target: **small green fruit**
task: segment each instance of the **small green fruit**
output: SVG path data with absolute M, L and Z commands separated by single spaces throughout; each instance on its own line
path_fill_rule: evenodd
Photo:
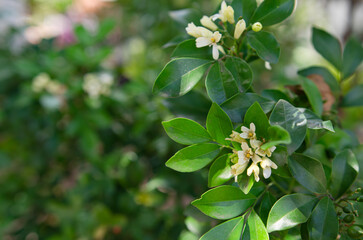
M 354 216 L 352 215 L 346 215 L 343 219 L 344 222 L 349 223 L 350 223 L 354 221 Z
M 354 239 L 359 239 L 363 237 L 363 229 L 360 227 L 356 225 L 354 225 L 350 227 L 347 232 L 349 236 L 350 237 Z

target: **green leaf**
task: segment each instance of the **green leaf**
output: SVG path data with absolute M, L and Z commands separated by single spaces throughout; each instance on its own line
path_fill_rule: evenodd
M 245 21 L 247 26 L 249 25 L 249 21 L 257 7 L 257 5 L 256 0 L 233 0 L 231 4 L 231 5 L 234 10 L 234 15 L 235 19 L 238 19 L 241 15 Z
M 350 187 L 354 182 L 359 172 L 359 165 L 356 158 L 354 154 L 351 150 L 344 150 L 337 155 L 334 159 L 332 165 L 332 172 L 330 186 L 329 185 L 330 192 L 334 198 L 338 198 L 343 195 L 347 191 L 348 191 Z
M 258 102 L 255 102 L 247 111 L 244 120 L 244 125 L 249 128 L 251 123 L 254 123 L 256 128 L 256 133 L 258 137 L 268 138 L 268 129 L 270 126 L 269 120 Z
M 208 181 L 208 185 L 209 187 L 213 187 L 218 186 L 223 184 L 232 178 L 231 169 L 231 163 L 230 159 L 227 154 L 225 154 L 216 159 L 212 165 L 209 170 Z
M 307 129 L 306 125 L 307 123 L 306 117 L 296 108 L 285 100 L 280 100 L 276 105 L 272 112 L 270 116 L 270 121 L 271 125 L 278 125 L 282 127 L 289 132 L 291 139 L 291 143 L 287 147 L 289 154 L 290 154 L 299 148 L 305 137 Z
M 183 96 L 176 98 L 168 98 L 164 99 L 163 104 L 175 115 L 186 117 L 200 122 L 204 122 L 212 103 L 211 103 L 209 98 L 203 94 L 199 92 L 195 91 L 191 91 Z
M 307 221 L 310 215 L 313 208 L 318 201 L 318 199 L 312 196 L 299 193 L 295 194 L 287 195 L 278 200 L 273 206 L 269 214 L 267 222 L 267 228 L 268 232 L 279 231 L 285 230 Z
M 343 97 L 341 105 L 344 107 L 363 106 L 363 84 L 357 86 L 352 89 Z
M 311 110 L 303 108 L 299 108 L 300 111 L 303 112 L 307 120 L 307 127 L 310 129 L 325 129 L 332 132 L 335 132 L 332 124 L 330 120 L 324 121 L 322 120 L 316 115 Z
M 225 185 L 227 186 L 220 186 L 210 190 L 204 193 L 201 198 L 196 200 L 192 202 L 192 205 L 196 207 L 205 214 L 213 218 L 220 219 L 229 219 L 235 217 L 244 212 L 251 206 L 252 206 L 256 199 L 255 195 L 249 194 L 245 194 L 237 187 L 231 186 Z
M 342 68 L 343 78 L 344 79 L 350 76 L 355 72 L 357 68 L 361 63 L 363 59 L 363 50 L 361 42 L 355 38 L 351 37 L 346 44 L 343 55 L 343 64 Z
M 208 132 L 200 124 L 189 119 L 183 118 L 178 118 L 168 121 L 163 121 L 162 124 L 168 136 L 175 141 L 179 143 L 189 145 L 199 143 L 207 142 L 212 140 Z
M 202 15 L 199 11 L 194 8 L 191 8 L 187 9 L 183 9 L 179 10 L 169 11 L 169 15 L 174 21 L 178 22 L 181 26 L 185 27 L 188 23 L 193 22 L 197 22 L 201 19 Z
M 213 103 L 208 114 L 206 126 L 209 133 L 215 141 L 221 144 L 225 145 L 229 145 L 229 142 L 224 138 L 228 138 L 231 133 L 232 133 L 233 127 L 231 121 L 226 113 L 215 103 Z
M 261 58 L 265 61 L 272 63 L 277 63 L 279 59 L 280 53 L 280 48 L 279 44 L 273 34 L 264 31 L 256 32 L 250 31 L 247 35 L 247 39 L 250 46 L 254 49 L 255 49 L 259 57 Z
M 315 193 L 326 193 L 326 179 L 323 167 L 320 161 L 305 155 L 295 153 L 289 157 L 288 161 L 288 165 L 294 178 L 303 186 L 309 190 Z
M 323 103 L 322 98 L 320 92 L 318 88 L 315 84 L 314 82 L 307 78 L 303 78 L 302 81 L 302 87 L 304 91 L 307 96 L 311 106 L 314 112 L 320 117 L 321 117 L 323 110 Z
M 202 236 L 199 240 L 239 240 L 241 236 L 244 220 L 243 222 L 243 217 L 238 217 L 222 223 L 213 228 Z
M 247 224 L 243 234 L 242 240 L 269 240 L 269 236 L 265 226 L 261 219 L 260 218 L 256 213 L 253 209 L 248 217 Z
M 318 52 L 328 61 L 332 64 L 339 70 L 341 70 L 342 60 L 342 51 L 340 43 L 338 39 L 323 30 L 314 27 L 313 29 L 312 38 L 313 45 L 317 52 Z
M 197 144 L 184 148 L 179 151 L 166 162 L 166 166 L 180 172 L 191 172 L 196 171 L 204 167 L 210 163 L 220 152 L 220 148 L 218 145 L 209 143 L 200 143 L 202 144 Z
M 208 95 L 213 102 L 220 104 L 239 92 L 237 84 L 234 80 L 232 75 L 225 67 L 223 63 L 218 62 L 213 65 L 208 74 L 206 80 L 206 87 Z
M 264 26 L 268 26 L 276 24 L 281 22 L 287 18 L 291 15 L 294 9 L 295 5 L 295 0 L 264 0 L 261 4 L 257 9 L 254 14 L 251 21 L 252 23 L 256 22 L 260 22 Z
M 335 240 L 337 237 L 339 228 L 339 224 L 338 220 L 333 203 L 327 196 L 320 200 L 314 209 L 308 222 L 309 238 L 311 240 Z
M 300 70 L 298 73 L 300 75 L 306 77 L 316 74 L 322 77 L 324 80 L 329 86 L 331 90 L 334 94 L 339 94 L 340 92 L 340 87 L 336 78 L 331 74 L 329 70 L 323 67 L 315 66 L 313 66 L 308 68 Z
M 255 181 L 253 175 L 249 176 L 246 175 L 248 174 L 240 174 L 237 179 L 237 182 L 240 189 L 246 194 L 248 194 L 253 186 Z
M 262 91 L 261 95 L 266 98 L 276 102 L 280 100 L 281 99 L 285 100 L 289 102 L 289 98 L 286 94 L 279 90 L 273 89 L 266 89 Z
M 212 51 L 210 47 L 197 48 L 196 45 L 195 39 L 189 39 L 184 41 L 177 45 L 171 56 L 171 58 L 191 57 L 194 58 L 208 59 L 212 61 L 213 59 L 212 55 Z
M 234 57 L 227 57 L 225 62 L 225 66 L 229 71 L 232 75 L 236 82 L 240 91 L 243 92 L 247 91 L 250 87 L 252 82 L 253 76 L 253 75 L 252 71 L 249 65 L 245 61 L 240 58 Z
M 262 97 L 254 93 L 239 93 L 229 99 L 225 102 L 221 104 L 222 109 L 227 113 L 232 120 L 234 122 L 239 123 L 243 122 L 244 116 L 248 109 L 253 103 L 257 101 L 261 106 L 264 112 L 267 113 L 273 108 L 274 104 L 274 102 L 268 99 Z
M 172 60 L 166 65 L 157 78 L 154 84 L 153 89 L 153 93 L 155 94 L 160 92 L 169 97 L 174 97 L 181 96 L 185 94 L 191 90 L 200 80 L 203 76 L 205 72 L 208 68 L 211 62 L 210 60 L 199 59 L 193 58 L 178 58 Z
M 290 144 L 291 142 L 291 140 L 289 132 L 283 128 L 278 125 L 274 125 L 276 126 L 270 126 L 268 129 L 267 139 L 267 143 L 263 144 L 261 147 L 261 149 L 265 150 L 273 146 L 275 146 L 279 144 Z
M 267 222 L 268 214 L 270 211 L 272 207 L 276 201 L 276 199 L 270 192 L 266 192 L 262 198 L 259 208 L 259 213 L 260 217 L 264 224 L 268 223 Z

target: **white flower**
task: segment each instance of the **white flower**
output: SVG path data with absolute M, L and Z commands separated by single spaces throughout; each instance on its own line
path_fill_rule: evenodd
M 256 151 L 256 154 L 261 155 L 259 156 L 265 157 L 267 155 L 269 157 L 271 157 L 272 153 L 276 148 L 277 147 L 273 146 L 269 148 L 265 150 L 264 150 L 260 148 L 259 147 Z
M 263 157 L 261 163 L 260 161 L 260 165 L 263 169 L 263 175 L 265 179 L 269 178 L 271 175 L 271 168 L 276 169 L 277 169 L 277 165 L 268 158 L 267 157 Z
M 245 162 L 243 161 L 249 161 L 251 158 L 254 163 L 257 163 L 261 161 L 261 159 L 258 155 L 253 152 L 251 148 L 249 148 L 248 144 L 245 142 L 241 143 L 242 151 L 238 151 L 238 155 L 239 161 Z
M 242 138 L 247 139 L 256 139 L 255 129 L 256 130 L 254 123 L 250 123 L 250 128 L 248 128 L 244 126 L 242 126 L 241 131 L 242 129 L 242 133 L 240 135 Z
M 252 30 L 255 32 L 259 32 L 262 28 L 262 24 L 259 22 L 257 22 L 252 25 Z
M 240 136 L 240 135 L 241 134 L 235 131 L 232 131 L 232 135 L 231 133 L 230 138 L 226 138 L 226 140 L 238 142 L 239 143 L 245 142 L 247 141 Z
M 60 83 L 59 83 L 55 81 L 49 81 L 46 86 L 47 87 L 45 87 L 47 91 L 51 94 L 56 95 L 63 95 L 66 89 L 65 90 L 65 86 Z
M 259 175 L 260 170 L 259 169 L 258 165 L 256 163 L 252 163 L 250 167 L 247 170 L 247 175 L 250 176 L 251 176 L 252 173 L 254 173 L 255 181 L 258 182 L 260 180 Z
M 221 40 L 222 35 L 217 31 L 207 36 L 198 37 L 196 40 L 196 47 L 199 48 L 207 46 L 212 46 L 213 50 L 212 48 L 213 57 L 216 61 L 219 57 L 219 54 L 218 47 L 217 43 Z
M 206 16 L 203 16 L 200 21 L 203 26 L 208 28 L 214 31 L 218 29 L 218 26 L 212 21 L 210 17 Z
M 250 142 L 251 147 L 254 149 L 259 149 L 262 144 L 262 142 L 256 139 L 251 139 Z
M 266 61 L 265 63 L 265 67 L 267 70 L 271 70 L 272 68 L 270 63 Z
M 227 22 L 227 21 L 232 24 L 236 23 L 235 22 L 234 17 L 234 10 L 231 6 L 227 6 L 226 2 L 224 0 L 221 5 L 221 9 L 220 9 L 219 13 L 212 16 L 213 20 L 217 19 L 218 18 L 223 22 Z
M 35 92 L 40 92 L 44 89 L 45 89 L 47 85 L 51 80 L 48 74 L 46 73 L 40 73 L 40 74 L 36 76 L 33 80 L 32 85 L 32 90 Z
M 196 38 L 209 36 L 212 35 L 212 32 L 209 30 L 203 27 L 197 26 L 196 27 L 194 23 L 189 23 L 187 27 L 186 28 L 187 33 L 192 36 Z
M 245 31 L 246 27 L 246 22 L 242 19 L 238 21 L 235 27 L 234 36 L 235 39 L 239 39 L 243 32 Z
M 242 164 L 238 162 L 239 163 L 234 164 L 231 168 L 231 174 L 235 176 L 235 181 L 237 181 L 237 176 L 244 172 L 247 167 L 248 163 L 249 162 L 246 162 L 242 163 Z

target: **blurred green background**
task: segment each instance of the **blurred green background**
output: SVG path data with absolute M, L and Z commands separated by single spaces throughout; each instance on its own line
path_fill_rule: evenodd
M 167 99 L 151 94 L 152 85 L 159 72 L 168 60 L 175 44 L 188 37 L 183 30 L 190 19 L 198 20 L 203 14 L 210 15 L 219 7 L 220 0 L 126 0 L 112 1 L 90 0 L 0 0 L 0 235 L 3 240 L 72 239 L 119 239 L 132 240 L 171 239 L 192 240 L 209 229 L 214 222 L 202 216 L 188 205 L 207 188 L 207 170 L 195 173 L 181 174 L 166 168 L 164 162 L 181 147 L 168 139 L 161 126 L 161 121 L 177 116 L 184 116 L 203 122 L 210 104 L 201 87 L 181 98 Z M 310 44 L 311 29 L 313 25 L 327 29 L 344 42 L 351 34 L 363 39 L 362 17 L 363 1 L 300 0 L 292 18 L 272 29 L 283 48 L 280 62 L 267 71 L 263 62 L 252 63 L 255 79 L 254 86 L 257 91 L 297 84 L 296 70 L 316 64 L 329 66 L 314 50 Z M 357 133 L 359 142 L 363 142 L 362 108 L 351 108 L 340 113 L 344 117 L 343 126 Z M 346 88 L 355 83 L 363 83 L 361 72 L 346 83 Z

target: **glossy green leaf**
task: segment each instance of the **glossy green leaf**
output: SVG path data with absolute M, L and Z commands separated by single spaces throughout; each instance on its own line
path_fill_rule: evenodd
M 315 205 L 319 200 L 313 196 L 298 193 L 296 194 L 286 195 L 278 200 L 273 206 L 269 214 L 267 222 L 267 228 L 268 232 L 279 231 L 289 229 L 299 224 L 306 222 L 310 216 L 311 212 Z
M 322 98 L 320 92 L 318 88 L 315 84 L 314 82 L 307 78 L 303 78 L 302 81 L 302 87 L 304 91 L 307 96 L 311 106 L 314 112 L 320 117 L 321 117 L 323 110 L 323 103 Z
M 247 224 L 243 234 L 242 240 L 265 240 L 269 240 L 269 236 L 265 226 L 261 219 L 260 218 L 254 210 L 253 209 L 248 217 Z
M 262 91 L 261 95 L 266 98 L 271 100 L 277 102 L 281 99 L 285 100 L 289 102 L 289 97 L 283 92 L 279 90 L 273 89 L 266 89 Z
M 180 150 L 166 162 L 166 166 L 177 171 L 182 172 L 191 172 L 196 171 L 204 167 L 210 163 L 220 152 L 220 148 L 218 145 L 209 143 L 200 143 L 202 144 L 197 144 L 184 148 Z
M 289 132 L 283 128 L 278 125 L 274 125 L 276 126 L 271 126 L 268 128 L 267 141 L 266 143 L 261 146 L 261 149 L 265 150 L 273 146 L 275 146 L 279 144 L 290 144 L 291 142 L 291 138 Z
M 305 116 L 307 120 L 307 127 L 310 129 L 325 129 L 332 132 L 335 132 L 332 124 L 330 120 L 324 121 L 320 119 L 317 115 L 310 110 L 308 109 L 303 108 L 299 108 L 299 109 Z
M 202 15 L 199 11 L 194 8 L 186 8 L 188 9 L 183 9 L 179 10 L 169 11 L 169 14 L 170 18 L 171 18 L 182 26 L 187 26 L 188 23 L 193 22 L 198 22 L 202 16 Z
M 207 126 L 207 130 L 212 137 L 215 141 L 221 144 L 227 145 L 229 144 L 227 140 L 225 140 L 226 137 L 227 139 L 232 132 L 233 128 L 231 121 L 226 113 L 215 103 L 213 103 L 208 114 L 206 126 Z
M 351 150 L 344 150 L 337 155 L 334 159 L 332 165 L 332 172 L 330 186 L 329 185 L 330 192 L 334 198 L 338 198 L 343 195 L 347 191 L 348 191 L 350 187 L 353 183 L 358 175 L 359 171 L 359 165 L 356 158 L 354 154 Z
M 191 58 L 178 58 L 172 60 L 166 65 L 157 78 L 154 84 L 153 89 L 153 94 L 161 93 L 169 97 L 175 97 L 183 95 L 190 91 L 200 80 L 203 76 L 205 72 L 208 68 L 211 62 L 210 60 Z
M 248 174 L 240 174 L 237 179 L 237 183 L 240 189 L 246 194 L 248 194 L 253 186 L 255 181 L 253 175 L 249 176 L 246 175 Z
M 241 235 L 244 221 L 243 222 L 243 217 L 238 217 L 222 223 L 213 228 L 202 236 L 199 240 L 240 240 Z
M 257 32 L 256 32 L 250 31 L 252 32 L 248 32 L 247 37 L 248 42 L 251 47 L 256 50 L 257 53 L 259 57 L 263 59 L 264 61 L 272 63 L 277 63 L 280 55 L 280 48 L 279 44 L 276 39 L 271 33 L 263 31 Z
M 164 128 L 168 136 L 175 141 L 179 143 L 189 145 L 199 143 L 207 142 L 212 140 L 209 134 L 204 127 L 203 127 L 198 123 L 186 118 L 177 118 L 169 121 L 162 122 Z
M 307 126 L 307 120 L 303 113 L 302 113 L 296 108 L 285 100 L 280 100 L 276 105 L 272 112 L 270 116 L 270 121 L 271 125 L 278 125 L 282 127 L 289 132 L 291 139 L 291 143 L 287 145 L 287 149 L 290 154 L 300 147 L 301 144 L 304 140 L 306 134 Z
M 350 107 L 359 106 L 363 106 L 363 84 L 359 85 L 350 90 L 343 98 L 341 103 L 343 107 Z
M 211 217 L 218 219 L 229 219 L 235 217 L 244 212 L 255 202 L 256 198 L 253 194 L 244 194 L 238 187 L 226 185 L 224 186 L 220 186 L 210 190 L 204 193 L 201 198 L 196 200 L 192 202 L 192 205 L 196 207 L 205 214 Z
M 196 47 L 196 43 L 195 39 L 189 39 L 184 41 L 177 45 L 171 56 L 171 58 L 175 58 L 188 57 L 206 59 L 213 60 L 212 53 L 212 49 L 208 47 L 198 48 Z
M 321 76 L 324 80 L 329 86 L 331 90 L 334 94 L 339 94 L 340 90 L 340 87 L 336 78 L 331 74 L 329 70 L 323 67 L 315 66 L 313 66 L 308 68 L 300 70 L 298 73 L 300 75 L 306 77 L 308 77 L 315 74 Z
M 212 165 L 209 170 L 208 181 L 208 185 L 209 187 L 213 187 L 218 186 L 223 184 L 229 180 L 233 177 L 231 173 L 231 163 L 230 159 L 227 154 L 225 154 L 216 159 Z
M 343 78 L 344 79 L 352 75 L 356 70 L 363 60 L 363 51 L 362 44 L 358 39 L 351 37 L 346 44 L 343 55 L 343 64 L 342 68 Z
M 321 29 L 315 28 L 314 26 L 312 34 L 312 41 L 313 45 L 317 52 L 318 52 L 328 61 L 332 64 L 339 70 L 341 69 L 342 61 L 342 52 L 341 45 L 338 39 L 335 38 L 335 37 Z
M 308 222 L 309 238 L 311 240 L 335 240 L 337 237 L 339 228 L 339 224 L 337 216 L 335 210 L 333 202 L 326 196 L 320 200 L 314 209 Z
M 274 101 L 264 98 L 254 93 L 239 93 L 241 94 L 237 94 L 222 104 L 221 105 L 222 109 L 226 112 L 233 122 L 239 122 L 239 123 L 243 122 L 244 116 L 248 109 L 253 103 L 257 101 L 261 106 L 264 112 L 267 113 L 272 109 L 274 105 Z
M 252 23 L 257 22 L 261 22 L 263 26 L 268 26 L 282 22 L 284 20 L 289 17 L 292 13 L 294 9 L 295 5 L 295 0 L 264 0 L 257 9 L 253 16 L 251 21 Z
M 244 122 L 244 126 L 248 127 L 249 128 L 251 123 L 254 123 L 256 128 L 256 133 L 258 137 L 268 138 L 268 129 L 270 126 L 269 120 L 258 102 L 256 102 L 250 107 L 249 107 L 245 115 Z
M 231 73 L 226 68 L 223 63 L 218 62 L 213 65 L 208 74 L 205 82 L 208 95 L 212 101 L 218 104 L 222 103 L 239 92 L 237 84 L 234 79 Z
M 300 232 L 301 240 L 309 240 L 309 234 L 307 222 L 306 222 L 302 224 L 301 223 Z
M 297 181 L 303 186 L 309 190 L 315 193 L 326 193 L 326 179 L 323 167 L 320 161 L 305 155 L 296 153 L 291 155 L 288 160 L 288 164 L 292 174 Z
M 240 58 L 234 57 L 227 57 L 225 62 L 225 66 L 229 71 L 232 75 L 239 88 L 240 92 L 244 92 L 248 90 L 250 87 L 252 82 L 253 76 L 253 74 L 251 69 L 249 65 L 245 61 Z
M 272 207 L 276 201 L 276 198 L 270 192 L 266 192 L 262 198 L 259 208 L 259 215 L 264 224 L 268 223 L 267 222 L 268 214 L 270 211 Z
M 255 11 L 257 7 L 257 3 L 256 0 L 233 0 L 231 4 L 234 10 L 234 15 L 236 20 L 237 19 L 242 16 L 248 26 L 249 22 L 249 21 Z

